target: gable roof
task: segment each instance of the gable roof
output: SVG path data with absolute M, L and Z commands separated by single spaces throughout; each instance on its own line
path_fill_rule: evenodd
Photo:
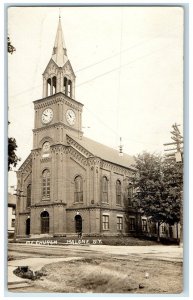
M 94 156 L 99 157 L 104 160 L 121 166 L 127 168 L 133 169 L 134 171 L 133 163 L 134 165 L 134 157 L 130 155 L 124 153 L 123 156 L 120 156 L 118 151 L 103 144 L 97 142 L 84 136 L 80 139 L 68 135 L 69 137 L 89 152 Z

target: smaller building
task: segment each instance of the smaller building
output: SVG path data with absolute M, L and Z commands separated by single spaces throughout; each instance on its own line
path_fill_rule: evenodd
M 10 193 L 8 193 L 8 237 L 10 237 L 10 238 L 14 236 L 15 228 L 16 212 L 16 196 Z

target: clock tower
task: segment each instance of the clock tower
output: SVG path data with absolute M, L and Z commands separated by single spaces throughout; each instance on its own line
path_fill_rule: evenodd
M 33 148 L 31 152 L 32 160 L 32 168 L 31 179 L 32 183 L 31 194 L 30 218 L 31 226 L 31 233 L 35 234 L 44 233 L 50 233 L 54 234 L 64 232 L 66 232 L 66 208 L 69 202 L 69 193 L 68 170 L 72 168 L 69 156 L 70 146 L 68 140 L 69 136 L 78 140 L 82 138 L 82 111 L 83 105 L 79 102 L 75 100 L 75 75 L 68 57 L 63 35 L 60 17 L 59 20 L 52 56 L 43 74 L 43 98 L 38 100 L 34 101 L 34 111 L 35 109 L 33 136 Z M 39 226 L 36 222 L 39 215 L 41 219 Z M 44 223 L 44 219 L 49 218 L 51 223 Z M 63 217 L 58 221 L 59 215 Z M 57 225 L 53 223 L 57 221 Z
M 78 138 L 82 138 L 82 109 L 83 105 L 79 102 L 75 100 L 75 75 L 70 62 L 67 56 L 67 52 L 64 40 L 61 23 L 61 19 L 59 17 L 59 21 L 52 56 L 43 74 L 43 98 L 39 100 L 34 101 L 35 117 L 35 124 L 33 132 L 34 136 L 33 145 L 34 150 L 41 147 L 41 141 L 44 141 L 48 137 L 52 139 L 53 143 L 59 143 L 66 144 L 66 133 Z

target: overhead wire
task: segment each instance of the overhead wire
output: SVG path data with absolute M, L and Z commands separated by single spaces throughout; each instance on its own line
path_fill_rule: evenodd
M 80 69 L 76 70 L 75 69 L 75 73 L 77 73 L 92 67 L 103 62 L 113 58 L 119 55 L 120 55 L 120 51 L 112 55 L 107 57 L 94 63 Z M 162 36 L 165 36 L 162 34 L 158 34 L 160 35 L 157 35 L 153 38 L 144 41 L 131 46 L 123 50 L 122 49 L 122 53 L 126 52 L 137 47 L 147 43 L 153 40 L 157 39 Z M 33 88 L 28 89 L 16 94 L 8 96 L 11 98 L 16 97 L 20 95 L 25 93 L 30 92 L 30 91 L 40 87 L 42 84 L 39 85 L 31 87 Z M 172 31 L 172 29 L 167 32 L 167 33 L 171 31 Z

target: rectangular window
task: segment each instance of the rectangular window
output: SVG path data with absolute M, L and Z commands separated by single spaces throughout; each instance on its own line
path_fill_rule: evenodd
M 142 231 L 145 232 L 147 231 L 147 220 L 146 219 L 142 219 Z
M 15 219 L 12 219 L 11 222 L 11 227 L 15 227 Z
M 117 230 L 121 230 L 119 231 L 123 230 L 123 217 L 117 217 Z
M 16 213 L 16 208 L 14 207 L 12 207 L 12 215 L 15 215 Z
M 104 215 L 103 214 L 102 219 L 103 230 L 109 230 L 109 216 L 108 215 Z
M 134 217 L 130 217 L 129 220 L 129 229 L 130 231 L 134 231 L 135 229 L 135 218 Z

